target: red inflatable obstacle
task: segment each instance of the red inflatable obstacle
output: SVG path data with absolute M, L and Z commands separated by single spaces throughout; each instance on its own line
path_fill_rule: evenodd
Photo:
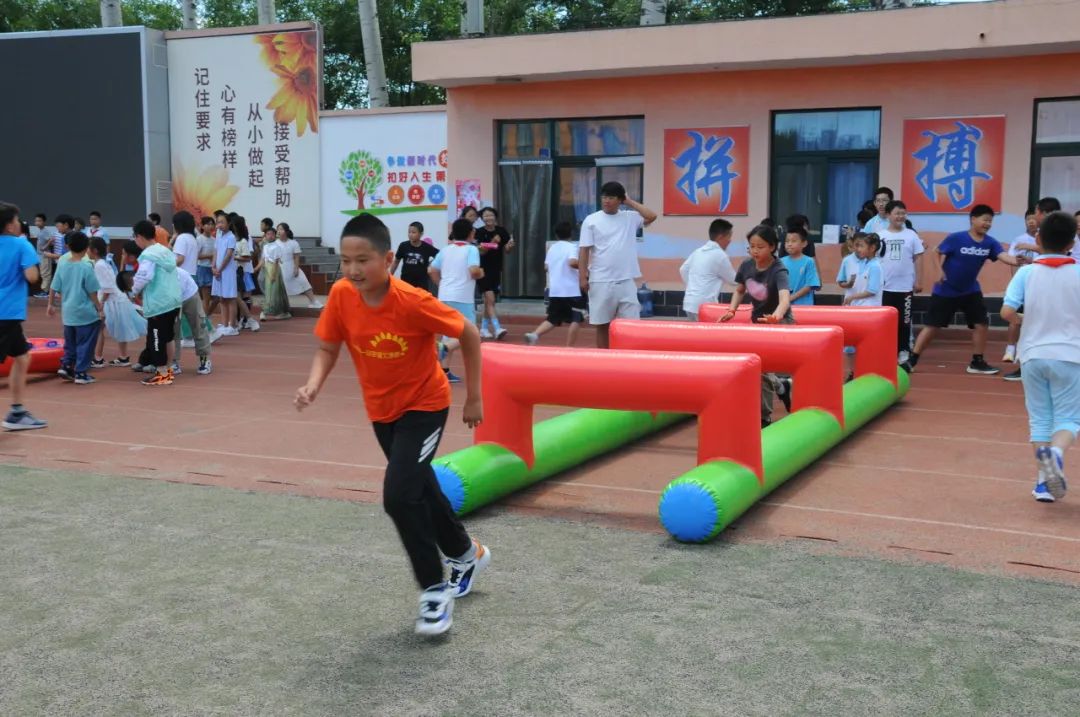
M 797 305 L 790 307 L 797 326 L 835 326 L 843 329 L 845 345 L 854 346 L 856 350 L 854 367 L 855 377 L 871 374 L 879 375 L 898 387 L 897 376 L 896 345 L 885 337 L 896 336 L 899 317 L 898 312 L 893 307 L 854 307 Z M 699 322 L 716 322 L 731 308 L 726 304 L 710 303 L 699 306 Z M 741 306 L 731 322 L 749 323 L 751 311 L 749 306 Z
M 793 377 L 792 412 L 807 408 L 819 408 L 831 413 L 843 427 L 844 423 L 842 384 L 843 331 L 835 326 L 808 327 L 804 326 L 725 324 L 697 322 L 646 322 L 617 319 L 610 326 L 610 345 L 612 349 L 717 353 L 752 353 L 761 356 L 763 371 L 789 374 Z
M 29 373 L 55 373 L 60 367 L 64 349 L 64 339 L 40 338 L 29 338 L 27 342 L 31 345 Z M 0 378 L 7 377 L 11 371 L 13 360 L 7 357 L 0 365 Z
M 476 443 L 494 443 L 518 455 L 530 469 L 535 463 L 533 440 L 533 405 L 541 404 L 635 411 L 688 413 L 698 415 L 698 463 L 728 459 L 748 467 L 758 477 L 762 476 L 759 379 L 762 361 L 757 355 L 743 354 L 714 355 L 650 351 L 620 351 L 589 349 L 532 348 L 487 344 L 482 348 L 483 370 L 484 422 L 475 430 Z

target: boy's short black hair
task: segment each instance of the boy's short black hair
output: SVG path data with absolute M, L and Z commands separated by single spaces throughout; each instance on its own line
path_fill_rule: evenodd
M 486 206 L 479 210 L 480 217 L 482 217 L 484 213 L 489 211 L 492 212 L 495 218 L 498 219 L 499 215 L 498 211 L 492 206 Z
M 89 212 L 88 216 L 91 217 L 95 217 L 99 219 L 101 219 L 101 215 L 102 216 L 100 212 L 96 210 L 93 210 Z
M 47 222 L 47 215 L 44 213 L 37 213 L 34 217 L 36 221 L 36 219 L 40 218 L 43 222 Z
M 424 225 L 418 221 L 414 221 L 409 224 L 409 228 L 416 228 L 419 233 L 423 234 L 424 230 Z
M 77 216 L 73 218 L 74 225 L 75 223 L 84 227 L 86 226 L 86 221 L 82 218 Z
M 787 227 L 785 231 L 785 239 L 787 234 L 797 234 L 804 242 L 808 241 L 808 233 L 804 225 L 796 225 L 791 227 Z
M 468 219 L 456 219 L 451 226 L 451 239 L 458 241 L 466 241 L 474 230 L 473 224 Z
M 133 225 L 132 229 L 133 235 L 141 237 L 149 241 L 153 241 L 156 235 L 155 226 L 150 220 L 140 220 Z
M 263 225 L 268 225 L 273 228 L 274 224 L 272 218 L 268 217 L 264 217 L 263 219 L 262 217 L 260 224 Z
M 367 240 L 379 253 L 384 254 L 391 251 L 391 239 L 389 231 L 385 224 L 375 216 L 365 212 L 354 217 L 347 222 L 341 233 L 342 240 L 348 237 L 354 237 Z
M 0 229 L 7 226 L 13 219 L 19 215 L 19 209 L 16 205 L 4 202 L 0 202 Z
M 800 227 L 805 230 L 809 225 L 809 220 L 807 216 L 803 214 L 792 214 L 785 219 L 784 224 L 788 232 L 795 231 L 793 227 Z
M 761 220 L 758 224 L 760 226 L 776 227 L 776 221 L 770 217 L 766 217 Z
M 222 209 L 218 209 L 213 212 L 213 215 L 215 219 L 215 220 L 219 217 L 223 216 L 227 216 L 227 213 Z
M 717 218 L 710 223 L 708 231 L 708 236 L 710 240 L 715 240 L 717 237 L 731 234 L 733 230 L 733 226 L 731 222 L 722 218 Z
M 73 231 L 65 235 L 64 242 L 69 251 L 73 253 L 80 253 L 87 250 L 89 243 L 88 237 L 82 232 Z
M 558 239 L 565 240 L 572 238 L 573 232 L 573 224 L 567 221 L 562 221 L 557 224 L 554 229 L 554 234 Z
M 860 227 L 865 226 L 873 217 L 877 215 L 877 212 L 871 211 L 864 208 L 858 213 L 856 218 L 857 222 Z
M 177 233 L 195 234 L 195 223 L 194 216 L 189 212 L 184 210 L 175 213 L 173 217 L 173 225 Z
M 1030 216 L 1032 216 L 1036 213 L 1035 208 L 1034 206 L 1030 206 L 1026 211 L 1024 215 L 1025 219 Z
M 970 210 L 969 215 L 970 218 L 974 218 L 987 215 L 995 216 L 996 213 L 992 207 L 986 204 L 977 204 Z
M 896 198 L 893 191 L 890 187 L 882 186 L 875 189 L 873 195 L 876 198 L 880 194 L 885 194 L 891 202 Z
M 747 236 L 748 240 L 755 236 L 759 237 L 775 250 L 779 243 L 778 235 L 774 228 L 764 225 L 758 225 L 751 230 Z
M 160 224 L 161 220 L 160 214 L 156 212 L 150 212 L 148 215 L 148 219 L 155 224 Z
M 74 220 L 72 216 L 68 214 L 60 214 L 55 217 L 54 224 L 58 224 L 62 223 L 67 225 L 70 227 L 74 225 Z
M 117 288 L 124 293 L 128 293 L 132 290 L 134 273 L 130 271 L 125 270 L 118 272 L 116 279 Z
M 133 240 L 126 240 L 123 246 L 123 252 L 133 258 L 138 258 L 142 252 L 142 248 Z
M 603 185 L 600 192 L 601 197 L 611 197 L 619 199 L 621 201 L 625 201 L 627 195 L 626 194 L 625 188 L 621 183 L 612 181 L 614 182 L 608 182 Z
M 202 216 L 200 220 L 200 226 L 204 226 L 207 224 L 215 224 L 215 218 L 212 216 Z
M 89 249 L 93 250 L 99 257 L 104 258 L 108 252 L 108 248 L 105 241 L 102 237 L 96 236 L 89 239 Z
M 1069 249 L 1076 238 L 1077 228 L 1077 222 L 1075 218 L 1062 211 L 1056 211 L 1047 215 L 1042 222 L 1039 229 L 1039 241 L 1042 247 L 1049 252 L 1063 254 Z
M 886 206 L 886 213 L 891 214 L 894 209 L 899 208 L 903 208 L 906 212 L 907 208 L 906 205 L 903 201 L 899 200 L 890 200 Z
M 1036 204 L 1036 209 L 1044 214 L 1061 211 L 1061 203 L 1056 197 L 1045 197 L 1038 200 Z

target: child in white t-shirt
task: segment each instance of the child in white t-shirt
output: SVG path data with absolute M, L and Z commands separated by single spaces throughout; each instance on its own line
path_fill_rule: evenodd
M 476 281 L 484 276 L 484 271 L 481 267 L 479 251 L 475 244 L 475 229 L 472 222 L 466 219 L 458 219 L 452 225 L 450 241 L 445 249 L 441 250 L 429 267 L 429 273 L 434 283 L 438 285 L 438 300 L 458 311 L 468 321 L 475 324 L 475 293 Z M 457 339 L 444 337 L 439 344 L 439 359 L 450 383 L 460 382 L 460 378 L 449 372 L 449 356 L 461 345 Z
M 555 228 L 556 241 L 549 247 L 545 260 L 545 265 L 548 278 L 548 305 L 546 319 L 532 332 L 526 333 L 524 338 L 528 345 L 536 345 L 540 337 L 554 328 L 565 323 L 570 324 L 566 346 L 573 346 L 584 319 L 584 304 L 580 286 L 580 279 L 578 269 L 578 245 L 572 241 L 573 226 L 568 222 L 561 222 Z
M 895 307 L 899 314 L 897 345 L 898 364 L 907 361 L 911 345 L 912 327 L 912 297 L 922 291 L 923 275 L 923 262 L 921 257 L 925 250 L 922 241 L 914 231 L 906 227 L 907 209 L 902 201 L 894 200 L 885 205 L 890 227 L 878 233 L 882 243 L 881 265 L 883 288 L 882 305 Z

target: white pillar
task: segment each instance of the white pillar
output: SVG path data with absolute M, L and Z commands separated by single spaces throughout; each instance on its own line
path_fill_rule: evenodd
M 119 27 L 123 25 L 122 16 L 121 4 L 120 0 L 100 0 L 100 10 L 102 27 Z
M 388 95 L 376 1 L 372 0 L 358 0 L 358 6 L 360 18 L 364 57 L 366 66 L 366 76 L 370 107 L 384 107 L 389 105 Z
M 258 24 L 263 25 L 276 24 L 276 10 L 274 0 L 258 0 L 257 6 L 258 16 Z
M 197 29 L 197 0 L 181 0 L 182 7 L 183 23 L 182 27 L 186 30 L 190 30 Z

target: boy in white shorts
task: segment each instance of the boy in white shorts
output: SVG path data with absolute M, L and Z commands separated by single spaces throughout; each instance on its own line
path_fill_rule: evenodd
M 588 215 L 581 226 L 579 248 L 579 277 L 581 290 L 588 293 L 589 301 L 590 323 L 597 328 L 597 348 L 609 348 L 609 323 L 616 318 L 640 318 L 640 310 L 635 279 L 641 276 L 636 245 L 638 231 L 656 220 L 657 214 L 634 200 L 627 199 L 624 186 L 617 182 L 608 182 L 601 187 L 601 210 Z M 619 210 L 623 203 L 633 211 Z

